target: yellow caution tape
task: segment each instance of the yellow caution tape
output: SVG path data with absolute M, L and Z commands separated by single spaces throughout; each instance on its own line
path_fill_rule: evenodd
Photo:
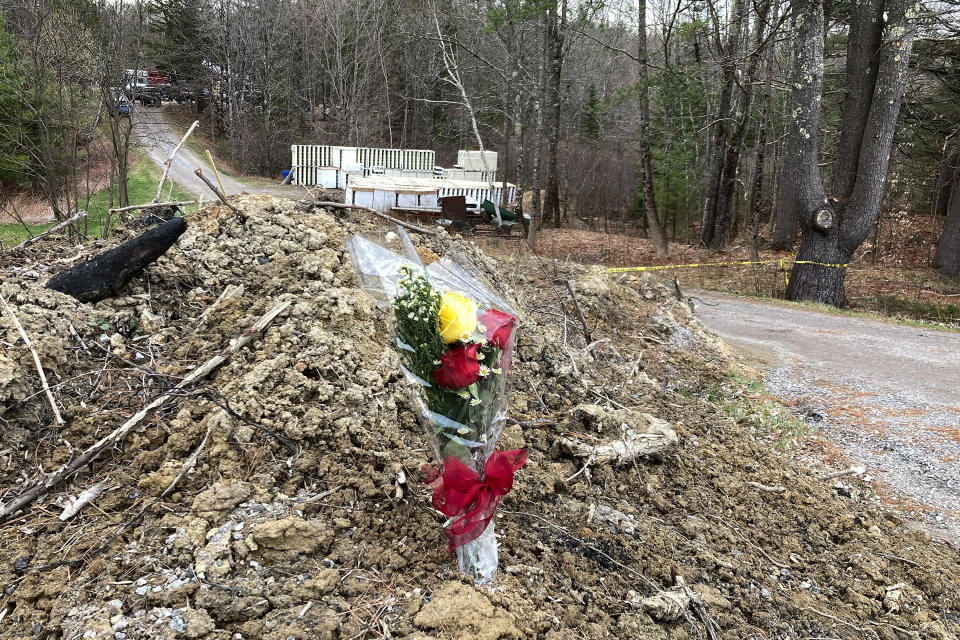
M 825 263 L 813 261 L 801 260 L 794 260 L 794 264 L 808 264 L 834 268 L 848 268 L 848 263 L 841 264 L 837 263 Z
M 827 263 L 805 260 L 796 260 L 794 256 L 785 258 L 757 261 L 740 261 L 698 263 L 663 265 L 607 268 L 609 274 L 620 273 L 664 270 L 669 269 L 692 268 L 744 265 L 757 265 L 778 263 L 780 268 L 784 272 L 785 284 L 789 286 L 789 277 L 786 263 L 789 259 L 794 264 L 803 264 L 814 265 L 831 268 L 848 268 L 848 263 Z
M 764 261 L 745 261 L 723 262 L 697 263 L 673 265 L 662 265 L 648 266 L 628 267 L 608 268 L 607 273 L 617 273 L 671 269 L 737 265 L 764 264 L 774 263 L 777 260 L 768 260 Z

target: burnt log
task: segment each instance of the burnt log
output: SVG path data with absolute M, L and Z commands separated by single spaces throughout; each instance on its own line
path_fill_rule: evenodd
M 113 249 L 105 252 L 85 262 L 58 273 L 47 282 L 46 287 L 69 295 L 83 302 L 93 302 L 116 296 L 135 274 L 156 260 L 167 251 L 186 230 L 186 221 L 182 218 L 174 218 Z

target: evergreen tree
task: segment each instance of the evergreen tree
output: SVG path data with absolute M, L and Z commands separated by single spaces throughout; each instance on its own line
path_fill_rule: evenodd
M 581 118 L 581 134 L 584 139 L 591 140 L 598 140 L 601 135 L 602 118 L 604 108 L 597 94 L 597 90 L 595 84 L 591 83 L 588 88 Z

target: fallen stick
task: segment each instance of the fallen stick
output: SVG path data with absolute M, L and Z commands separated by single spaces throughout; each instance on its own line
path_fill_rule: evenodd
M 849 475 L 857 474 L 858 475 L 862 474 L 866 471 L 866 467 L 863 465 L 853 465 L 847 469 L 826 474 L 820 476 L 820 480 L 832 480 Z
M 316 205 L 330 208 L 345 209 L 353 209 L 365 211 L 416 232 L 431 235 L 436 235 L 435 231 L 417 226 L 400 220 L 383 213 L 367 207 L 356 205 L 326 201 L 320 201 L 313 203 Z
M 126 206 L 127 207 L 113 208 L 109 209 L 109 213 L 116 213 L 143 209 L 186 206 L 187 205 L 197 204 L 201 201 L 195 200 L 189 201 L 180 201 L 156 202 L 145 204 Z
M 593 342 L 589 328 L 575 293 L 574 288 L 575 281 L 569 278 L 566 284 L 571 297 L 579 320 L 582 326 L 583 333 L 587 343 L 589 345 Z
M 773 486 L 767 485 L 757 482 L 750 481 L 746 484 L 758 490 L 763 492 L 778 493 L 782 493 L 786 492 L 786 488 L 781 486 Z
M 240 218 L 242 222 L 246 222 L 247 216 L 239 209 L 230 203 L 222 192 L 205 176 L 203 174 L 201 169 L 197 168 L 194 173 L 204 182 L 223 204 L 229 208 Z
M 35 572 L 46 571 L 64 566 L 76 567 L 95 558 L 108 549 L 113 542 L 124 532 L 141 519 L 151 507 L 168 495 L 185 475 L 193 468 L 199 455 L 205 446 L 212 431 L 210 426 L 198 447 L 183 465 L 179 473 L 162 493 L 147 504 L 132 518 L 123 523 L 112 535 L 107 538 L 95 549 L 85 554 L 80 559 L 64 560 L 35 567 L 30 567 L 28 571 Z
M 106 478 L 81 493 L 67 504 L 60 515 L 59 520 L 63 522 L 71 518 L 75 515 L 85 506 L 97 498 L 102 492 L 110 478 Z
M 183 137 L 171 152 L 165 163 L 165 168 L 158 186 L 156 194 L 152 202 L 157 202 L 160 200 L 162 189 L 167 178 L 174 158 L 180 149 L 194 130 L 199 125 L 199 121 L 194 121 Z
M 0 522 L 4 522 L 12 515 L 46 493 L 55 485 L 68 478 L 98 457 L 100 453 L 117 443 L 122 437 L 170 399 L 178 396 L 176 392 L 206 376 L 265 330 L 272 320 L 293 303 L 287 301 L 276 306 L 264 315 L 220 353 L 214 356 L 191 373 L 173 388 L 158 396 L 120 426 L 55 472 L 48 475 L 40 482 L 25 490 L 11 503 L 0 509 Z
M 47 381 L 39 356 L 27 334 L 16 316 L 4 297 L 0 294 L 0 301 L 6 312 L 10 317 L 13 323 L 31 354 L 38 372 L 40 381 L 54 415 L 55 424 L 59 426 L 65 423 L 60 413 Z
M 15 247 L 13 247 L 14 250 L 28 247 L 38 241 L 42 238 L 48 235 L 59 231 L 73 223 L 88 216 L 87 211 L 81 211 L 70 218 L 59 223 L 39 234 L 31 237 Z

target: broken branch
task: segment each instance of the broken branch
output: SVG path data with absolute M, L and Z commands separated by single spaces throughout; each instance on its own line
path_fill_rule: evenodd
M 223 204 L 229 208 L 239 217 L 242 222 L 246 222 L 247 216 L 239 209 L 230 203 L 222 192 L 205 176 L 203 174 L 201 169 L 197 168 L 194 173 L 204 182 Z
M 349 204 L 326 201 L 319 201 L 315 203 L 318 206 L 339 209 L 353 209 L 365 211 L 387 220 L 393 223 L 413 231 L 429 235 L 436 235 L 435 231 L 414 225 L 400 220 L 383 213 L 364 206 Z
M 110 478 L 106 478 L 88 489 L 82 492 L 75 498 L 70 500 L 63 510 L 59 517 L 59 521 L 65 521 L 71 518 L 75 515 L 85 506 L 97 498 L 102 492 Z
M 12 249 L 19 249 L 28 247 L 46 236 L 61 230 L 73 223 L 78 221 L 88 216 L 87 211 L 81 211 L 70 218 L 59 223 L 39 234 L 31 237 Z
M 574 280 L 570 279 L 567 282 L 567 287 L 572 299 L 577 315 L 582 326 L 582 330 L 587 344 L 592 346 L 593 340 L 588 326 L 574 290 Z
M 199 121 L 194 121 L 180 141 L 171 152 L 165 163 L 164 161 L 165 168 L 158 186 L 156 194 L 152 202 L 158 202 L 160 199 L 163 187 L 167 178 L 174 158 L 196 127 L 199 125 Z
M 11 319 L 14 325 L 32 356 L 38 373 L 41 384 L 53 412 L 56 426 L 64 425 L 64 421 L 60 413 L 47 381 L 39 356 L 30 339 L 16 316 L 4 297 L 0 294 L 0 300 L 4 309 Z
M 41 481 L 23 492 L 9 504 L 0 510 L 0 522 L 4 521 L 12 515 L 46 493 L 55 485 L 68 478 L 98 457 L 100 453 L 118 442 L 122 437 L 170 399 L 179 396 L 176 392 L 207 375 L 240 350 L 266 329 L 273 319 L 289 307 L 292 302 L 288 301 L 279 304 L 265 314 L 239 337 L 232 341 L 228 347 L 193 371 L 172 389 L 158 396 L 120 426 L 55 472 L 48 475 Z
M 189 201 L 180 201 L 156 202 L 145 204 L 126 206 L 127 207 L 113 208 L 109 209 L 109 213 L 116 213 L 129 211 L 155 208 L 174 207 L 178 207 L 195 204 L 197 204 L 201 201 L 194 200 Z

